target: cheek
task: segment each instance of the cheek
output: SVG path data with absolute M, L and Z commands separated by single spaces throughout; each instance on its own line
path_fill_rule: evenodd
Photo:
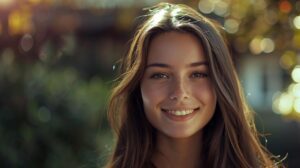
M 141 91 L 143 102 L 145 107 L 149 108 L 149 106 L 155 106 L 165 97 L 167 88 L 164 86 L 159 84 L 155 84 L 147 82 L 143 82 L 142 80 L 141 87 Z
M 200 84 L 195 85 L 193 88 L 193 92 L 195 95 L 195 97 L 201 99 L 203 103 L 208 104 L 212 104 L 212 105 L 216 103 L 216 95 L 215 90 L 212 84 L 211 83 L 211 82 L 206 81 L 208 82 L 204 82 Z
M 156 123 L 161 116 L 160 115 L 160 110 L 159 110 L 161 102 L 163 102 L 164 97 L 166 88 L 160 86 L 156 84 L 151 83 L 142 81 L 141 86 L 141 93 L 143 104 L 144 110 L 146 117 L 151 124 L 153 125 L 157 125 Z

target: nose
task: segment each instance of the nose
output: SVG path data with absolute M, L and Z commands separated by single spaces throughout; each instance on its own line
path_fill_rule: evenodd
M 170 85 L 171 85 L 170 88 L 169 98 L 172 100 L 182 101 L 189 98 L 189 86 L 187 82 L 183 79 L 177 79 L 173 81 Z

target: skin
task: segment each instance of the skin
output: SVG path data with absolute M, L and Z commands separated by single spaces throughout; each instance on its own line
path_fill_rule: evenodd
M 141 92 L 146 116 L 149 121 L 157 130 L 157 145 L 156 152 L 153 157 L 154 164 L 158 167 L 199 167 L 201 164 L 201 143 L 202 129 L 211 119 L 214 113 L 216 105 L 216 94 L 210 79 L 207 61 L 201 44 L 196 37 L 188 33 L 172 32 L 168 32 L 159 35 L 152 40 L 149 47 L 149 51 L 147 61 L 147 66 L 141 82 Z M 193 111 L 191 117 L 183 119 L 175 116 L 168 113 L 169 110 L 176 111 L 188 110 Z

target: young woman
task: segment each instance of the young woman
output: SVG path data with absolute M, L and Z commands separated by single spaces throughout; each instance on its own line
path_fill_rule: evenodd
M 278 166 L 271 154 L 260 144 L 255 126 L 252 117 L 252 113 L 245 102 L 243 94 L 230 54 L 219 29 L 214 23 L 192 9 L 184 5 L 177 5 L 166 3 L 162 3 L 150 9 L 146 19 L 136 32 L 127 56 L 122 60 L 121 75 L 118 83 L 113 90 L 108 108 L 109 118 L 117 136 L 117 143 L 114 151 L 107 165 L 110 168 L 143 168 L 147 167 L 168 168 L 194 168 L 198 167 L 213 168 L 243 168 L 274 167 Z

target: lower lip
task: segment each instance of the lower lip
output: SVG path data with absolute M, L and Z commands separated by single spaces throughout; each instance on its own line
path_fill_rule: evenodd
M 166 118 L 168 118 L 174 121 L 179 121 L 183 122 L 181 121 L 186 121 L 192 118 L 196 115 L 196 111 L 195 109 L 192 113 L 185 115 L 180 116 L 169 113 L 165 111 L 162 112 L 168 117 Z

